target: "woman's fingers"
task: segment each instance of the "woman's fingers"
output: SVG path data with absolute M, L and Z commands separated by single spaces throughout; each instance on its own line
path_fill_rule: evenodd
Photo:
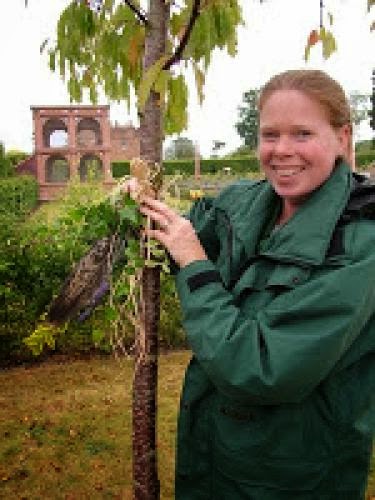
M 148 216 L 155 222 L 163 229 L 167 228 L 167 227 L 170 222 L 170 221 L 163 213 L 159 212 L 157 212 L 151 209 L 144 205 L 141 205 L 140 210 L 140 211 L 143 215 Z
M 142 200 L 141 210 L 143 207 L 150 210 L 154 213 L 158 213 L 162 215 L 166 219 L 169 221 L 174 220 L 178 215 L 164 203 L 156 199 L 149 197 L 143 197 Z
M 139 191 L 139 184 L 137 179 L 133 177 L 132 177 L 121 184 L 120 189 L 122 193 L 126 193 L 130 195 L 131 198 L 136 199 Z

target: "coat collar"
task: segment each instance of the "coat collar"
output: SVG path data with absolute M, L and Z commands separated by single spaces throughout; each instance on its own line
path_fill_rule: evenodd
M 272 233 L 268 239 L 266 246 L 262 248 L 262 255 L 281 261 L 286 261 L 309 265 L 319 265 L 324 261 L 334 229 L 348 201 L 353 180 L 349 167 L 344 163 L 339 163 L 329 178 L 321 187 L 316 190 L 287 223 Z M 267 180 L 258 185 L 258 189 L 255 195 L 242 202 L 240 207 L 229 215 L 232 221 L 234 234 L 242 241 L 247 258 L 253 258 L 256 254 L 256 249 L 264 227 L 280 200 Z

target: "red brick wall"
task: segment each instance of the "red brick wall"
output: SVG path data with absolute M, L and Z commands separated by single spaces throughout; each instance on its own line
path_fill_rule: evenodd
M 110 152 L 111 162 L 118 161 L 131 160 L 132 158 L 140 156 L 140 149 L 139 130 L 131 126 L 112 126 L 110 132 L 110 138 L 111 150 Z

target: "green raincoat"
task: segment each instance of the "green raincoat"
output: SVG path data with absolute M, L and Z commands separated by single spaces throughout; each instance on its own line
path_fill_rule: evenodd
M 201 200 L 191 211 L 190 218 L 210 260 L 193 262 L 177 272 L 176 281 L 184 318 L 184 326 L 194 355 L 186 372 L 179 417 L 176 474 L 176 500 L 183 500 L 332 500 L 355 500 L 364 498 L 371 454 L 374 423 L 375 371 L 375 220 L 361 218 L 337 225 L 348 202 L 354 179 L 348 167 L 343 164 L 336 166 L 331 176 L 303 205 L 284 226 L 271 230 L 280 202 L 268 181 L 237 183 L 224 190 L 215 200 Z

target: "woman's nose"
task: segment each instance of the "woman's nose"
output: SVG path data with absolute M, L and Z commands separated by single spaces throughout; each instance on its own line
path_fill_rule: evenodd
M 274 145 L 274 152 L 275 154 L 284 155 L 291 155 L 294 153 L 294 149 L 293 142 L 288 136 L 280 135 Z

